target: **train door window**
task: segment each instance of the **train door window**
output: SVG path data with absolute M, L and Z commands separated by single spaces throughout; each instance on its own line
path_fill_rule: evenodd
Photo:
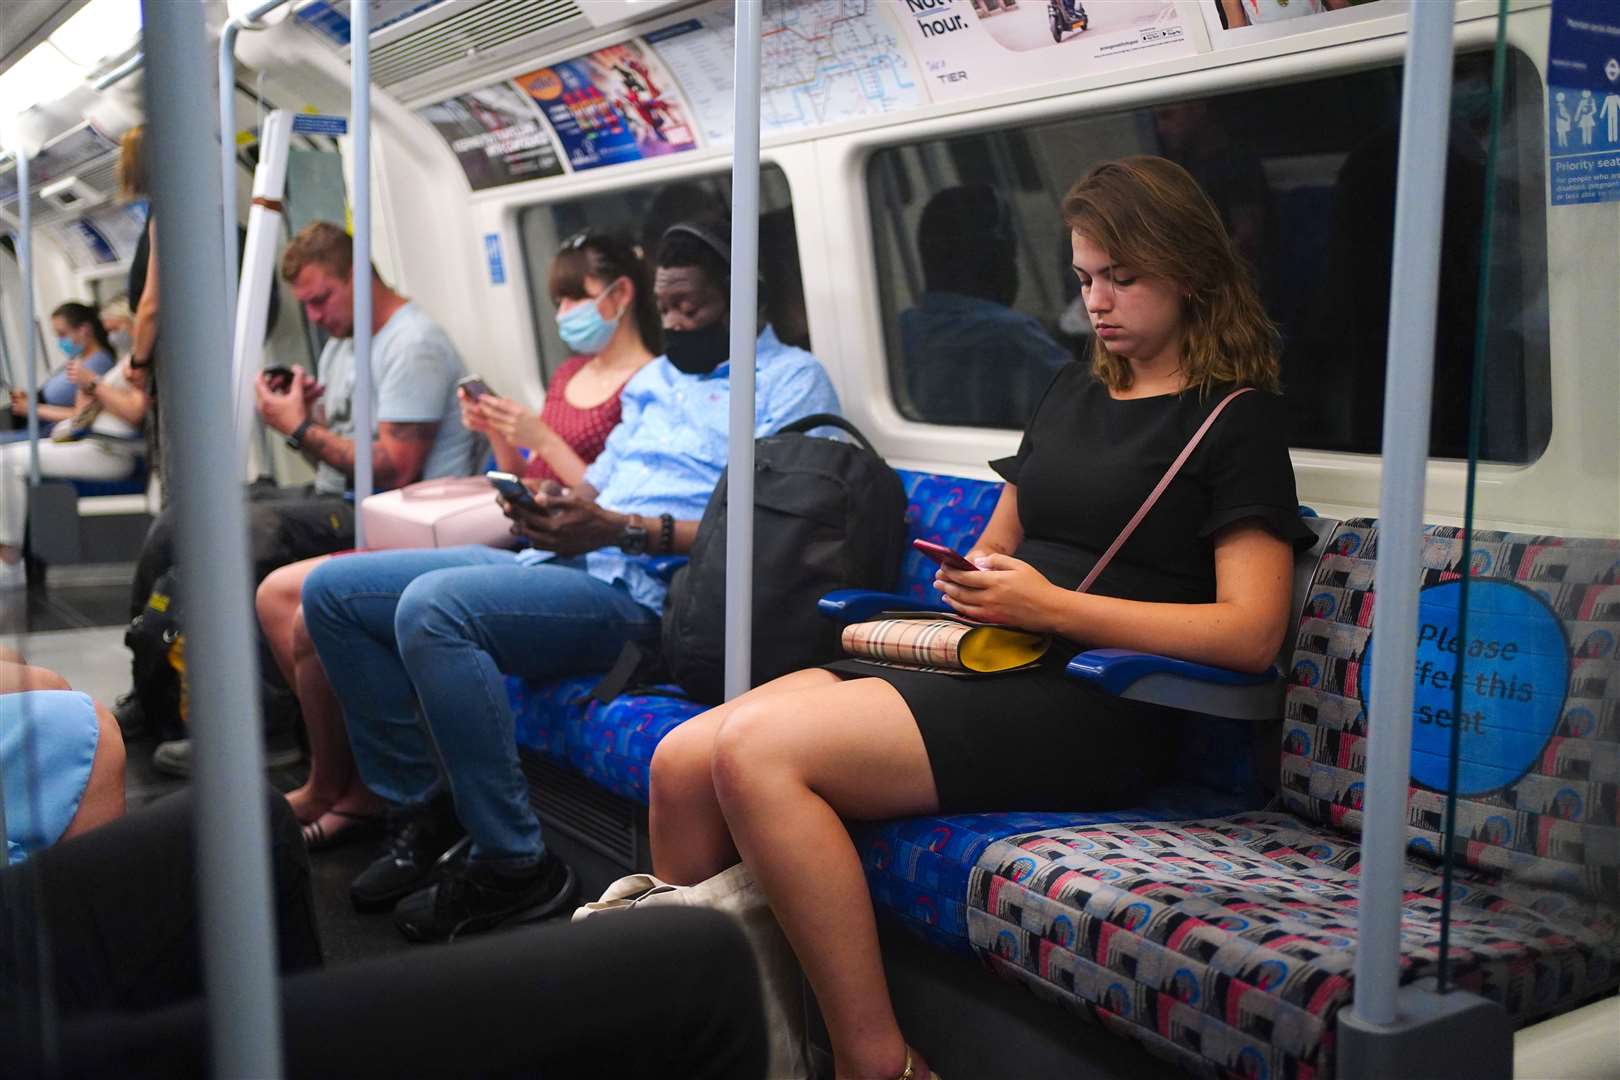
M 519 212 L 519 227 L 537 337 L 541 347 L 541 365 L 547 381 L 569 356 L 556 331 L 556 312 L 547 288 L 548 266 L 561 240 L 587 228 L 621 232 L 639 243 L 650 262 L 655 256 L 662 231 L 679 221 L 726 214 L 732 202 L 729 172 L 620 190 L 557 203 L 529 207 Z M 779 167 L 767 164 L 761 170 L 759 255 L 767 317 L 783 342 L 809 349 L 810 345 L 791 196 L 787 178 Z M 648 342 L 655 352 L 661 351 L 661 343 Z
M 1089 361 L 1092 342 L 1058 208 L 1071 183 L 1101 161 L 1133 154 L 1161 154 L 1185 165 L 1215 202 L 1239 251 L 1253 264 L 1266 308 L 1283 333 L 1282 367 L 1295 447 L 1377 453 L 1381 441 L 1400 92 L 1400 69 L 1384 68 L 1139 109 L 883 149 L 870 158 L 867 173 L 892 394 L 903 416 L 928 423 L 1021 428 L 1057 364 Z M 1491 293 L 1487 300 L 1483 460 L 1527 464 L 1546 448 L 1551 426 L 1543 161 L 1543 90 L 1534 65 L 1516 51 L 1509 62 L 1491 234 Z M 1485 206 L 1485 150 L 1490 104 L 1490 56 L 1476 53 L 1457 57 L 1449 141 L 1431 452 L 1435 457 L 1465 458 Z

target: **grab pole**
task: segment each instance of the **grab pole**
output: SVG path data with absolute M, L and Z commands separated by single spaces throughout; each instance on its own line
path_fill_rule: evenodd
M 202 301 L 162 305 L 160 331 L 165 348 L 157 371 L 166 405 L 187 422 L 175 425 L 166 458 L 186 472 L 185 482 L 173 485 L 179 561 L 189 595 L 208 600 L 187 608 L 187 657 L 195 764 L 193 780 L 203 963 L 213 1076 L 279 1077 L 283 1070 L 275 940 L 271 911 L 270 849 L 258 698 L 241 690 L 257 685 L 256 624 L 248 596 L 252 576 L 246 547 L 247 523 L 238 469 L 216 467 L 222 447 L 235 447 L 227 357 L 226 306 Z M 167 0 L 142 0 L 148 69 L 147 110 L 151 127 L 151 166 L 165 296 L 203 298 L 220 286 L 225 247 L 221 235 L 222 189 L 211 142 L 217 117 L 206 99 L 210 83 L 204 6 Z
M 1388 1025 L 1396 1022 L 1408 795 L 1423 516 L 1430 424 L 1441 235 L 1453 63 L 1453 0 L 1428 0 L 1412 4 L 1403 79 L 1383 428 L 1378 560 L 1375 575 L 1378 616 L 1377 646 L 1372 657 L 1361 856 L 1358 946 L 1355 958 L 1354 1018 L 1366 1024 Z
M 352 407 L 355 420 L 354 513 L 355 547 L 363 550 L 366 542 L 361 504 L 373 491 L 373 416 L 371 354 L 373 334 L 373 299 L 371 271 L 370 51 L 370 3 L 351 3 L 351 92 L 354 226 L 352 279 L 353 291 L 355 388 Z
M 244 28 L 252 28 L 264 16 L 289 0 L 267 0 L 245 14 L 229 18 L 222 29 L 219 46 L 219 98 L 222 195 L 222 216 L 224 235 L 227 331 L 234 341 L 234 316 L 238 301 L 237 181 L 235 62 L 235 46 L 238 34 Z
M 730 403 L 729 420 L 724 692 L 728 701 L 750 689 L 754 516 L 754 454 L 758 276 L 758 223 L 760 168 L 760 121 L 761 7 L 757 0 L 735 0 L 735 125 L 732 184 L 730 326 Z
M 18 186 L 19 223 L 16 250 L 21 282 L 22 319 L 19 328 L 26 339 L 23 351 L 27 397 L 27 430 L 29 446 L 29 484 L 37 488 L 41 482 L 39 450 L 38 380 L 33 286 L 31 206 L 31 183 L 29 155 L 24 147 L 18 146 L 15 151 Z

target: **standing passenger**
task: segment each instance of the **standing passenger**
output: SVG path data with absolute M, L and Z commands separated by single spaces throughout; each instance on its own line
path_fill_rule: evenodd
M 1060 641 L 1034 669 L 972 679 L 843 661 L 783 677 L 685 723 L 661 741 L 651 767 L 651 825 L 655 873 L 674 883 L 696 883 L 741 860 L 760 883 L 809 977 L 829 1029 L 838 1076 L 928 1076 L 927 1068 L 906 1044 L 889 1001 L 865 875 L 842 819 L 870 820 L 917 814 L 1125 806 L 1150 784 L 1164 753 L 1167 711 L 1111 697 L 1064 677 L 1065 663 L 1076 647 L 1124 647 L 1245 671 L 1263 671 L 1282 642 L 1290 599 L 1291 548 L 1309 545 L 1312 535 L 1298 520 L 1276 358 L 1276 332 L 1259 305 L 1249 274 L 1203 192 L 1184 169 L 1161 158 L 1134 157 L 1100 166 L 1071 189 L 1063 204 L 1077 274 L 1095 336 L 1091 368 L 1068 365 L 1052 380 L 1014 456 L 992 464 L 1008 480 L 988 526 L 969 555 L 977 571 L 940 570 L 935 585 L 952 609 L 970 618 L 1048 633 Z M 1073 591 L 1217 402 L 1238 386 L 1259 388 L 1236 399 L 1089 593 Z M 1081 749 L 1059 765 L 1031 770 L 1025 749 L 1067 745 Z
M 395 908 L 395 925 L 411 941 L 439 940 L 487 930 L 520 913 L 534 918 L 562 910 L 574 888 L 573 872 L 544 846 L 519 763 L 503 674 L 538 680 L 607 670 L 627 641 L 655 638 L 666 589 L 644 557 L 687 552 L 726 459 L 728 441 L 730 252 L 723 223 L 674 225 L 663 237 L 654 283 L 667 354 L 639 371 L 621 392 L 623 419 L 581 482 L 568 489 L 548 484 L 529 506 L 509 507 L 516 528 L 539 549 L 518 553 L 484 547 L 368 553 L 331 560 L 309 575 L 302 594 L 308 631 L 342 705 L 361 778 L 397 810 L 382 854 L 350 887 L 359 908 Z M 756 436 L 766 436 L 807 415 L 839 411 L 837 398 L 824 370 L 810 353 L 781 344 L 769 324 L 758 323 Z M 457 839 L 458 819 L 472 840 L 469 860 L 432 884 L 434 861 Z M 758 321 L 758 311 L 735 316 Z

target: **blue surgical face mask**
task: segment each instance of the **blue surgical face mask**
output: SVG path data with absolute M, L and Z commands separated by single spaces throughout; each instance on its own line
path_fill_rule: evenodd
M 604 318 L 598 306 L 609 290 L 605 290 L 602 294 L 589 302 L 579 304 L 559 317 L 557 324 L 559 335 L 568 348 L 577 354 L 596 355 L 604 349 L 615 333 L 624 313 L 610 320 Z
M 71 359 L 77 357 L 84 351 L 83 347 L 68 337 L 63 336 L 58 338 L 58 343 L 59 347 L 64 354 Z

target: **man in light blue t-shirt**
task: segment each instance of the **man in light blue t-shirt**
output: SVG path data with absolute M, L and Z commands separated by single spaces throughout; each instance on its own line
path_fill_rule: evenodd
M 318 377 L 294 366 L 289 380 L 284 373 L 262 373 L 255 388 L 259 416 L 316 467 L 314 484 L 291 487 L 251 486 L 248 533 L 256 583 L 281 565 L 353 547 L 355 507 L 351 495 L 355 460 L 352 238 L 337 225 L 316 221 L 299 232 L 284 251 L 280 270 L 309 320 L 330 336 L 318 362 Z M 373 477 L 376 490 L 393 489 L 424 479 L 469 473 L 474 463 L 475 439 L 461 424 L 455 386 L 467 370 L 446 333 L 423 310 L 387 286 L 373 268 L 371 278 L 373 309 Z M 157 578 L 173 564 L 173 514 L 167 511 L 154 522 L 138 560 L 131 601 L 134 613 L 143 608 Z

